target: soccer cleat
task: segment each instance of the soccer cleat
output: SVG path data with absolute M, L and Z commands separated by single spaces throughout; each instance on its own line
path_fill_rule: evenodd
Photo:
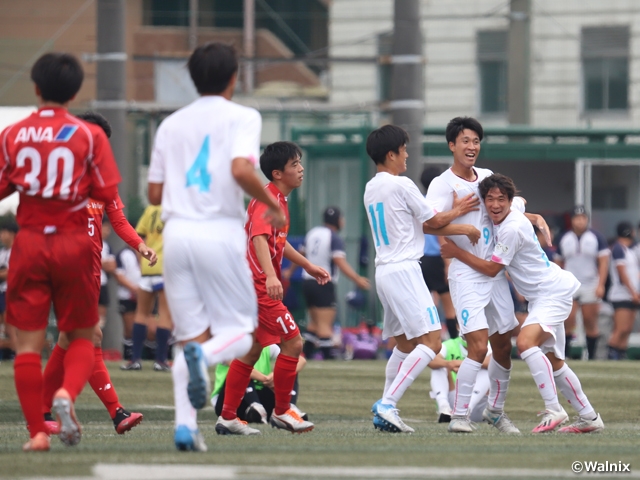
M 313 423 L 303 420 L 293 409 L 289 408 L 284 414 L 278 415 L 273 412 L 270 421 L 272 427 L 286 430 L 292 433 L 302 433 L 311 431 L 314 427 Z
M 45 426 L 47 429 L 49 433 L 49 435 L 58 435 L 60 432 L 60 428 L 57 421 L 49 420 L 51 421 L 45 420 Z
M 555 411 L 547 409 L 544 411 L 539 413 L 538 416 L 542 416 L 542 420 L 532 431 L 532 433 L 542 433 L 554 431 L 556 428 L 564 423 L 568 420 L 568 415 L 565 410 L 561 407 L 561 411 Z
M 301 411 L 295 404 L 291 403 L 290 406 L 290 408 L 296 412 L 300 418 L 301 418 L 306 421 L 308 421 L 308 417 L 307 413 Z
M 267 424 L 268 422 L 267 418 L 268 416 L 266 411 L 263 405 L 257 402 L 253 402 L 245 411 L 245 417 L 248 423 L 260 423 Z
M 399 433 L 400 431 L 398 428 L 390 424 L 377 415 L 374 415 L 373 419 L 373 423 L 374 429 L 379 429 L 379 430 L 391 433 Z
M 137 371 L 142 370 L 142 366 L 140 362 L 138 361 L 131 361 L 126 364 L 120 366 L 120 369 L 124 371 Z
M 50 451 L 50 437 L 46 433 L 42 432 L 38 432 L 36 435 L 23 445 L 22 450 L 26 452 L 27 451 Z
M 375 414 L 373 415 L 377 415 L 377 412 L 378 406 L 382 404 L 382 399 L 381 399 L 377 401 L 372 405 L 371 412 Z
M 205 360 L 203 352 L 199 344 L 195 342 L 188 342 L 184 348 L 184 354 L 189 373 L 189 381 L 187 389 L 190 402 L 195 409 L 200 409 L 204 408 L 209 397 L 208 393 L 210 389 L 210 379 L 208 373 L 208 366 Z
M 399 432 L 406 433 L 414 433 L 415 431 L 413 428 L 405 424 L 399 416 L 398 414 L 399 410 L 395 407 L 391 405 L 379 403 L 376 409 L 376 415 L 384 421 L 390 425 L 396 428 Z
M 519 434 L 521 433 L 508 416 L 505 412 L 496 412 L 488 408 L 485 408 L 482 415 L 483 420 L 487 422 L 488 424 L 493 426 L 503 433 L 512 434 Z
M 169 372 L 171 371 L 171 367 L 164 362 L 154 362 L 153 366 L 153 370 L 156 371 Z
M 68 392 L 63 389 L 59 389 L 54 396 L 52 411 L 56 414 L 59 427 L 59 432 L 58 436 L 63 443 L 68 446 L 75 446 L 81 441 L 81 428 L 76 417 L 73 403 Z
M 473 433 L 476 429 L 475 425 L 471 422 L 469 418 L 465 417 L 460 417 L 452 416 L 448 427 L 448 431 L 452 433 Z
M 262 431 L 249 427 L 246 421 L 243 421 L 236 417 L 234 420 L 226 420 L 221 416 L 219 416 L 215 426 L 216 433 L 220 435 L 260 435 Z
M 176 427 L 174 435 L 174 441 L 177 449 L 181 451 L 193 451 L 206 452 L 207 448 L 203 437 L 198 430 L 190 430 L 186 425 L 180 425 Z
M 123 408 L 118 408 L 115 417 L 113 418 L 114 428 L 118 434 L 122 435 L 141 423 L 143 419 L 143 414 L 134 412 L 133 413 L 129 412 Z
M 594 420 L 590 420 L 579 417 L 575 417 L 576 421 L 570 425 L 563 427 L 558 430 L 559 433 L 573 433 L 577 434 L 582 433 L 594 433 L 601 432 L 605 428 L 602 420 L 600 414 L 598 414 Z
M 438 423 L 449 423 L 451 420 L 451 414 L 441 413 L 439 414 Z

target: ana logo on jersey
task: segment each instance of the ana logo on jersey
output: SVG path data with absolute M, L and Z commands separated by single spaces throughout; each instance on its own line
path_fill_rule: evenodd
M 509 247 L 508 246 L 501 243 L 497 243 L 495 247 L 496 250 L 498 250 L 504 254 L 505 254 L 509 251 Z
M 32 142 L 36 143 L 57 141 L 55 142 L 67 142 L 74 134 L 78 127 L 77 125 L 65 124 L 59 129 L 54 138 L 52 126 L 36 128 L 32 126 L 28 127 L 23 127 L 19 130 L 14 143 L 23 143 Z

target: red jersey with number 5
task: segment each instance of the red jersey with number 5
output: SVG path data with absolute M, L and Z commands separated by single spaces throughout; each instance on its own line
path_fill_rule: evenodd
M 285 226 L 281 229 L 276 229 L 263 218 L 268 208 L 265 204 L 254 199 L 249 203 L 245 228 L 248 239 L 248 244 L 247 253 L 250 267 L 253 275 L 254 285 L 259 299 L 267 296 L 266 289 L 266 276 L 259 263 L 252 240 L 255 236 L 266 235 L 272 264 L 278 279 L 281 279 L 281 268 L 289 227 L 289 214 L 288 210 L 287 199 L 273 183 L 268 183 L 265 188 L 278 200 L 280 206 L 286 215 L 287 221 Z
M 0 136 L 2 151 L 0 158 L 0 198 L 15 190 L 20 191 L 20 203 L 17 214 L 17 220 L 21 228 L 32 228 L 52 231 L 87 228 L 86 206 L 90 192 L 116 186 L 121 179 L 107 137 L 99 126 L 82 121 L 71 115 L 63 107 L 42 107 L 27 118 L 6 128 Z

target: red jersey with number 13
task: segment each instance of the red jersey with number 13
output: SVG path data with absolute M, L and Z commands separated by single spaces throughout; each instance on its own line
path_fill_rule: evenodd
M 2 151 L 0 158 L 0 194 L 5 195 L 13 189 L 20 191 L 20 203 L 17 214 L 18 224 L 23 228 L 46 229 L 50 231 L 87 228 L 86 204 L 91 190 L 116 186 L 120 182 L 120 176 L 107 138 L 100 127 L 83 121 L 71 115 L 63 107 L 43 107 L 25 119 L 6 128 L 0 136 Z
M 252 239 L 257 236 L 262 235 L 266 235 L 272 264 L 278 279 L 281 279 L 281 267 L 290 223 L 287 199 L 273 183 L 268 183 L 265 187 L 277 200 L 279 204 L 286 216 L 286 225 L 281 229 L 277 229 L 270 224 L 263 218 L 268 209 L 266 205 L 252 198 L 247 211 L 247 221 L 245 225 L 245 229 L 248 239 L 247 255 L 253 276 L 254 284 L 258 298 L 262 296 L 267 296 L 266 289 L 266 276 L 260 265 L 255 250 Z

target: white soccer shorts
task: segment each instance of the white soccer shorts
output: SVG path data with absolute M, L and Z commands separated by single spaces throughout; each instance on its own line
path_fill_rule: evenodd
M 598 285 L 598 281 L 597 279 L 588 283 L 583 283 L 574 295 L 573 300 L 577 302 L 581 305 L 588 304 L 600 303 L 601 299 L 596 296 L 596 290 Z
M 441 329 L 439 316 L 429 291 L 424 281 L 418 261 L 405 261 L 377 266 L 375 276 L 377 293 L 384 310 L 384 325 L 382 335 L 384 339 L 404 334 L 409 339 L 415 338 L 437 330 Z
M 213 335 L 228 330 L 251 332 L 257 327 L 257 299 L 246 255 L 246 235 L 241 223 L 237 220 L 224 219 L 207 221 L 194 221 L 182 219 L 168 219 L 163 232 L 164 242 L 164 268 L 165 290 L 174 326 L 173 334 L 178 341 L 190 340 L 198 336 L 208 329 Z
M 162 275 L 148 275 L 141 277 L 138 285 L 140 289 L 144 291 L 149 293 L 156 292 L 164 288 L 164 280 Z
M 484 282 L 460 282 L 453 279 L 449 279 L 450 292 L 456 313 L 461 334 L 487 329 L 489 337 L 495 333 L 505 334 L 518 326 L 513 302 L 506 277 L 502 276 L 496 280 Z

